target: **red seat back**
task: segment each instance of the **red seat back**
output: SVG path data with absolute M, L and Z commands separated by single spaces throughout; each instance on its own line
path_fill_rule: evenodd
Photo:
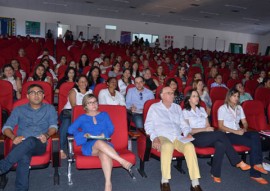
M 66 103 L 67 103 L 69 91 L 73 88 L 75 83 L 73 82 L 66 82 L 62 84 L 59 89 L 58 100 L 58 114 L 59 116 L 61 112 Z
M 107 84 L 105 83 L 100 83 L 96 85 L 94 89 L 93 93 L 97 98 L 99 94 L 99 92 L 103 89 L 107 89 Z
M 211 89 L 210 93 L 210 97 L 212 101 L 213 104 L 216 100 L 225 100 L 226 95 L 228 91 L 229 90 L 223 87 L 215 87 Z
M 248 123 L 248 127 L 258 131 L 265 130 L 269 129 L 267 125 L 264 110 L 264 106 L 262 102 L 257 100 L 247 100 L 249 101 L 245 101 L 242 105 L 246 118 L 246 119 Z
M 151 105 L 155 103 L 160 102 L 160 99 L 150 99 L 152 100 L 147 100 L 144 105 L 143 112 L 143 120 L 144 122 L 147 116 L 148 111 Z
M 237 79 L 229 79 L 227 82 L 226 86 L 230 89 L 234 87 L 237 83 L 241 83 L 241 80 Z
M 49 83 L 41 81 L 29 81 L 24 84 L 23 83 L 22 90 L 22 98 L 26 98 L 27 92 L 28 87 L 33 84 L 37 84 L 41 86 L 44 90 L 45 99 L 49 102 L 47 103 L 53 104 L 53 89 L 51 85 Z
M 249 90 L 252 96 L 253 97 L 254 97 L 255 91 L 259 84 L 257 80 L 249 80 L 245 82 L 245 88 Z
M 224 104 L 224 100 L 217 100 L 213 103 L 211 112 L 212 120 L 212 126 L 215 128 L 219 128 L 218 123 L 218 110 L 220 107 L 221 106 Z
M 12 84 L 8 81 L 4 80 L 0 80 L 0 104 L 2 107 L 2 109 L 6 109 L 9 113 L 12 111 L 13 101 L 13 88 Z
M 256 89 L 254 99 L 257 100 L 261 101 L 263 104 L 266 109 L 268 105 L 269 105 L 270 101 L 270 89 L 268 88 L 261 87 L 263 88 L 258 88 Z

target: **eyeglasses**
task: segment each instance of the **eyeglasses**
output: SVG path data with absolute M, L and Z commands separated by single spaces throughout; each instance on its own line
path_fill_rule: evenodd
M 31 91 L 27 93 L 32 96 L 36 95 L 40 96 L 44 94 L 45 93 L 41 90 L 37 91 Z
M 142 92 L 139 93 L 140 97 L 140 100 L 143 100 L 143 96 Z
M 90 105 L 95 105 L 99 102 L 95 101 L 93 102 L 88 102 L 85 104 Z

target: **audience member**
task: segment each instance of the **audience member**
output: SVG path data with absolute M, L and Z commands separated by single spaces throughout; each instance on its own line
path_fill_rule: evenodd
M 251 167 L 250 174 L 251 179 L 256 181 L 261 184 L 268 184 L 267 180 L 261 177 L 261 173 L 266 174 L 268 173 L 262 166 L 262 162 L 263 158 L 262 154 L 260 137 L 258 132 L 252 131 L 248 131 L 248 124 L 244 112 L 242 108 L 239 104 L 239 98 L 240 94 L 238 90 L 233 88 L 228 91 L 225 101 L 225 104 L 221 106 L 218 110 L 218 123 L 220 130 L 224 131 L 232 144 L 245 145 L 251 149 L 250 156 L 250 163 Z M 240 128 L 239 123 L 241 121 L 243 128 Z
M 107 84 L 108 88 L 107 89 L 103 89 L 99 92 L 98 99 L 99 104 L 110 105 L 121 105 L 125 106 L 125 99 L 123 95 L 118 91 L 116 90 L 117 88 L 117 81 L 116 77 L 111 77 L 107 80 Z
M 202 190 L 199 184 L 200 175 L 196 153 L 193 144 L 190 142 L 184 143 L 180 140 L 188 139 L 192 140 L 192 136 L 190 133 L 191 130 L 189 126 L 186 122 L 183 116 L 183 113 L 180 106 L 173 103 L 174 98 L 174 94 L 173 90 L 169 87 L 164 87 L 161 92 L 161 97 L 162 101 L 151 105 L 146 118 L 145 125 L 145 129 L 147 134 L 149 135 L 152 142 L 152 148 L 156 149 L 160 152 L 161 172 L 162 177 L 160 185 L 162 191 L 170 191 L 169 181 L 171 178 L 171 166 L 172 156 L 174 149 L 184 154 L 188 169 L 189 169 L 189 174 L 191 181 L 190 191 L 200 191 Z

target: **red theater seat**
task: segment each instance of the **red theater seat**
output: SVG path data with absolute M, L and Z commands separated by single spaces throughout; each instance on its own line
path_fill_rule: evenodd
M 124 106 L 106 105 L 99 105 L 99 111 L 104 111 L 108 113 L 113 123 L 114 127 L 114 132 L 111 138 L 111 141 L 117 153 L 123 158 L 127 160 L 134 165 L 136 163 L 136 159 L 135 154 L 128 150 L 128 137 L 127 124 L 126 120 L 127 118 L 126 109 Z M 81 146 L 77 146 L 76 142 L 72 137 L 68 137 L 69 153 L 69 157 L 68 162 L 69 160 L 68 171 L 68 182 L 71 186 L 72 183 L 71 174 L 71 163 L 75 162 L 76 168 L 80 170 L 81 169 L 92 169 L 101 168 L 101 164 L 99 158 L 96 156 L 86 156 L 82 154 L 81 150 Z M 72 121 L 73 121 L 81 115 L 85 113 L 83 106 L 76 106 L 73 108 Z M 119 167 L 121 166 L 117 161 L 113 160 L 113 167 Z

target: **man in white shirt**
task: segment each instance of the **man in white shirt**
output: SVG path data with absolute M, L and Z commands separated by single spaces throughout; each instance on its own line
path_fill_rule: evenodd
M 192 185 L 191 184 L 190 191 L 202 191 L 199 182 L 200 175 L 197 158 L 193 144 L 190 142 L 184 143 L 179 140 L 187 140 L 192 137 L 190 134 L 191 129 L 184 119 L 182 111 L 179 105 L 173 103 L 174 98 L 174 94 L 173 90 L 169 87 L 164 87 L 161 92 L 161 99 L 163 100 L 158 103 L 153 104 L 150 108 L 148 112 L 144 126 L 147 134 L 149 135 L 152 142 L 152 147 L 157 150 L 161 152 L 161 158 L 160 156 L 162 178 L 160 186 L 162 191 L 170 191 L 169 179 L 171 179 L 171 164 L 172 156 L 174 149 L 184 154 L 187 164 Z
M 105 53 L 103 52 L 101 52 L 99 57 L 95 58 L 95 60 L 94 61 L 99 63 L 100 65 L 102 63 L 105 56 Z

